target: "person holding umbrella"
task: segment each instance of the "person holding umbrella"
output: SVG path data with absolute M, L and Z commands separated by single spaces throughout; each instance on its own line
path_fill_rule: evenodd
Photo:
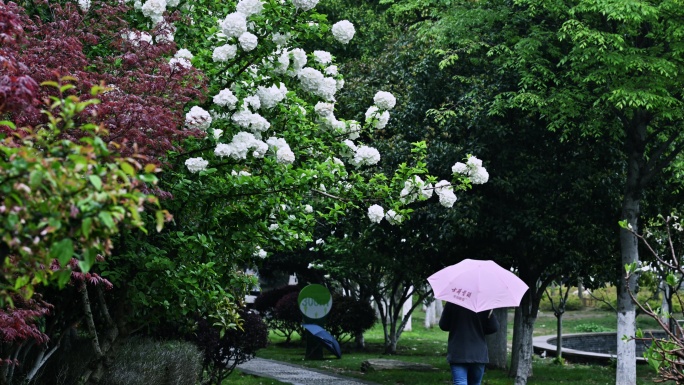
M 484 374 L 485 366 L 489 361 L 487 344 L 484 335 L 496 333 L 499 327 L 498 320 L 491 310 L 477 313 L 458 305 L 447 302 L 439 322 L 440 329 L 449 332 L 448 338 L 447 359 L 451 367 L 453 385 L 480 385 Z
M 519 306 L 524 293 L 528 290 L 528 286 L 514 274 L 490 260 L 481 260 L 465 259 L 457 264 L 445 267 L 427 278 L 436 300 L 443 300 L 447 301 L 439 323 L 441 329 L 449 332 L 447 355 L 447 359 L 451 366 L 454 385 L 480 385 L 484 372 L 484 365 L 489 362 L 485 335 L 495 333 L 498 329 L 498 321 L 492 313 L 491 309 Z

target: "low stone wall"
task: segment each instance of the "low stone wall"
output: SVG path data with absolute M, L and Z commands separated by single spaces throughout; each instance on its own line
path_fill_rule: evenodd
M 616 332 L 603 332 L 599 333 L 588 333 L 566 334 L 562 336 L 562 354 L 565 359 L 573 362 L 603 364 L 608 364 L 615 359 L 618 341 Z M 534 337 L 533 344 L 535 353 L 552 357 L 556 357 L 556 335 Z M 637 362 L 646 362 L 643 358 L 643 352 L 649 347 L 642 342 L 638 341 L 636 345 L 636 350 Z M 644 334 L 648 336 L 652 334 L 655 338 L 663 338 L 667 335 L 662 331 L 646 331 Z

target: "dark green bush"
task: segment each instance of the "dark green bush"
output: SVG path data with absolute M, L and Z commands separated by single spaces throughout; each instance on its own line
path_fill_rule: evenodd
M 377 319 L 375 312 L 370 304 L 348 296 L 333 295 L 333 304 L 331 310 L 326 319 L 325 328 L 340 342 L 346 341 L 351 339 L 357 334 L 362 333 L 372 328 Z
M 198 382 L 202 363 L 202 355 L 196 346 L 192 343 L 184 341 L 158 341 L 151 339 L 131 339 L 118 348 L 114 361 L 101 381 L 101 385 L 194 385 Z
M 301 331 L 302 315 L 298 307 L 297 300 L 301 287 L 294 285 L 288 285 L 272 290 L 263 292 L 256 298 L 253 306 L 259 313 L 268 326 L 273 332 L 286 338 L 286 342 L 289 342 L 293 333 Z
M 266 347 L 268 343 L 268 331 L 267 326 L 257 312 L 252 310 L 241 309 L 239 314 L 243 321 L 241 327 L 227 330 L 222 336 L 218 329 L 212 326 L 211 322 L 203 318 L 198 319 L 197 328 L 193 339 L 201 349 L 203 353 L 203 371 L 202 384 L 211 384 L 215 385 L 222 384 L 225 378 L 232 373 L 236 366 L 253 358 L 258 350 Z

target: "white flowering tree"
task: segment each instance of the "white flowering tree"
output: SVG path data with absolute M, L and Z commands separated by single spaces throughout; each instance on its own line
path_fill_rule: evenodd
M 187 111 L 186 126 L 206 131 L 205 138 L 185 140 L 182 152 L 170 154 L 165 170 L 160 176 L 160 188 L 174 196 L 166 205 L 175 217 L 162 234 L 122 242 L 131 254 L 146 250 L 144 279 L 128 284 L 147 297 L 151 293 L 166 293 L 158 298 L 144 297 L 146 303 L 187 314 L 194 306 L 209 307 L 207 293 L 220 292 L 228 286 L 232 301 L 238 302 L 248 282 L 238 273 L 241 268 L 258 264 L 276 251 L 300 249 L 314 242 L 313 233 L 316 223 L 333 222 L 354 210 L 365 213 L 369 225 L 406 223 L 413 203 L 430 199 L 450 208 L 455 204 L 456 194 L 477 183 L 485 183 L 489 176 L 480 159 L 464 153 L 458 156 L 465 160 L 438 172 L 454 177 L 440 181 L 428 171 L 425 160 L 429 150 L 424 142 L 412 143 L 411 156 L 392 173 L 380 172 L 382 154 L 372 145 L 375 132 L 391 124 L 391 113 L 397 101 L 393 94 L 382 89 L 371 92 L 365 111 L 350 117 L 338 116 L 341 108 L 336 102 L 345 82 L 332 55 L 323 49 L 327 44 L 343 48 L 357 33 L 351 22 L 337 19 L 331 23 L 314 9 L 318 1 L 269 1 L 245 0 L 234 2 L 150 0 L 130 3 L 139 11 L 134 15 L 151 29 L 167 31 L 162 38 L 174 40 L 180 48 L 170 61 L 176 68 L 195 66 L 209 78 L 209 103 L 198 103 Z M 184 282 L 196 282 L 201 275 L 202 286 L 186 288 Z M 176 306 L 168 303 L 174 298 L 186 298 Z M 170 279 L 158 280 L 157 268 Z M 143 290 L 151 282 L 156 290 Z M 155 45 L 158 33 L 149 41 Z
M 331 53 L 311 48 L 308 52 L 299 47 L 320 44 L 348 44 L 355 34 L 355 28 L 349 21 L 341 20 L 330 26 L 324 16 L 315 12 L 316 0 L 273 1 L 243 0 L 232 6 L 199 1 L 180 9 L 193 20 L 190 25 L 177 26 L 176 41 L 195 55 L 183 55 L 210 77 L 213 103 L 194 107 L 187 114 L 187 125 L 206 129 L 207 137 L 186 154 L 185 166 L 193 175 L 188 179 L 193 183 L 220 185 L 221 197 L 238 202 L 248 196 L 259 196 L 250 206 L 234 205 L 235 213 L 248 210 L 253 220 L 251 231 L 243 234 L 238 245 L 243 253 L 263 257 L 279 245 L 291 246 L 311 241 L 310 228 L 315 220 L 333 220 L 351 208 L 367 210 L 369 220 L 376 223 L 385 219 L 396 225 L 410 216 L 409 204 L 435 196 L 443 206 L 451 207 L 455 201 L 455 192 L 487 181 L 488 175 L 480 160 L 471 156 L 453 166 L 451 180 L 437 181 L 426 168 L 424 160 L 428 150 L 425 143 L 413 143 L 413 158 L 400 166 L 392 176 L 379 173 L 375 167 L 381 161 L 381 154 L 372 145 L 373 132 L 387 125 L 396 100 L 393 94 L 379 90 L 370 101 L 364 117 L 357 120 L 336 116 L 336 96 L 345 84 Z

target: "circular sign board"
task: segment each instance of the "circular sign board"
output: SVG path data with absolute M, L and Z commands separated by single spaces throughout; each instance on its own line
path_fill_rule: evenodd
M 325 286 L 318 284 L 311 284 L 303 288 L 298 295 L 298 299 L 299 309 L 305 317 L 312 319 L 320 319 L 326 316 L 329 312 L 332 306 L 332 297 L 329 290 Z

